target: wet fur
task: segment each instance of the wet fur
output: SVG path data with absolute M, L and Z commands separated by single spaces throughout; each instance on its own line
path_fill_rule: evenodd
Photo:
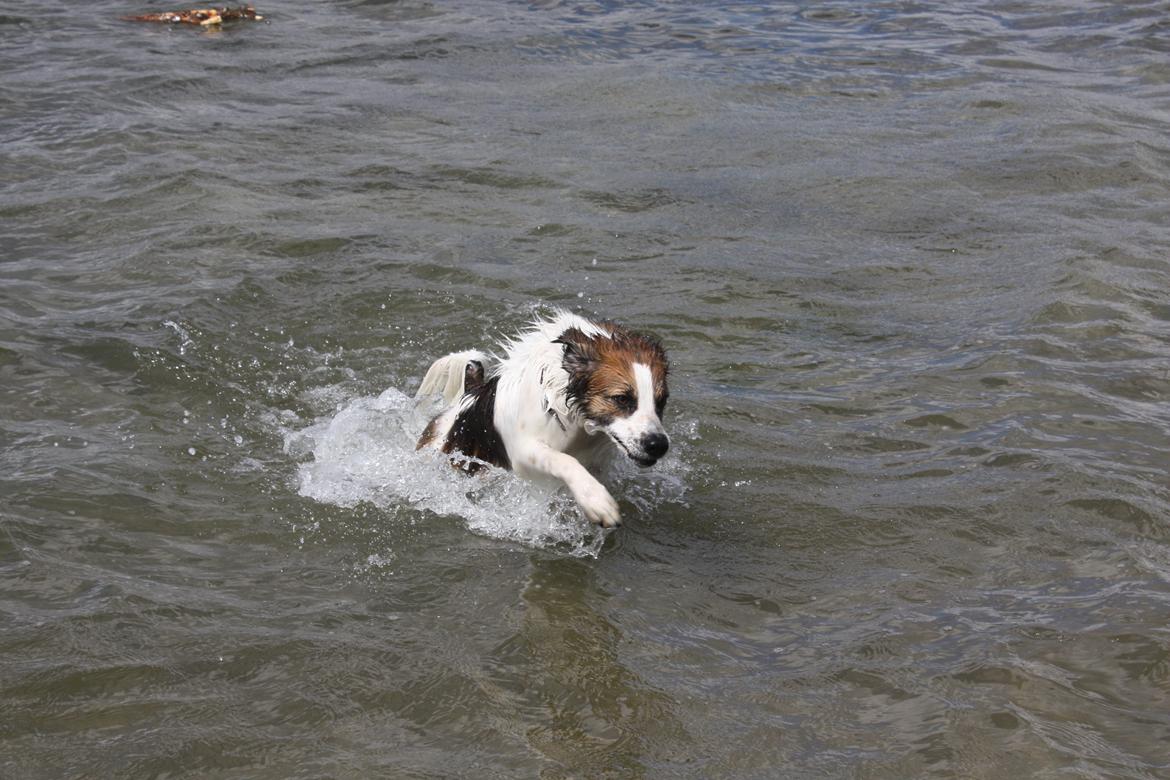
M 627 331 L 606 320 L 599 324 L 609 331 L 610 339 L 591 339 L 576 329 L 567 330 L 556 342 L 566 345 L 563 366 L 570 375 L 566 395 L 571 406 L 577 409 L 590 419 L 600 422 L 609 422 L 624 412 L 612 401 L 614 389 L 635 390 L 635 379 L 631 372 L 632 364 L 640 362 L 650 367 L 656 388 L 662 388 L 655 398 L 656 413 L 661 417 L 669 395 L 666 389 L 668 368 L 664 350 L 656 337 Z
M 498 377 L 483 381 L 481 371 L 478 383 L 465 392 L 464 398 L 470 401 L 456 418 L 441 448 L 443 452 L 450 454 L 461 454 L 494 466 L 510 469 L 511 465 L 503 440 L 495 428 L 492 419 L 494 414 Z M 469 460 L 453 460 L 455 464 L 470 473 L 477 473 L 484 463 Z
M 429 423 L 418 443 L 418 448 L 433 447 L 454 456 L 452 462 L 474 473 L 485 463 L 513 470 L 528 479 L 552 478 L 567 485 L 589 520 L 610 527 L 621 522 L 616 501 L 587 469 L 616 448 L 642 466 L 652 465 L 668 450 L 668 439 L 660 421 L 668 395 L 667 384 L 668 362 L 658 339 L 628 330 L 610 321 L 595 322 L 562 311 L 551 318 L 537 320 L 531 328 L 505 344 L 502 356 L 488 374 L 484 368 L 485 354 L 472 350 L 439 358 L 427 373 L 419 395 L 441 390 L 451 405 Z M 477 460 L 459 460 L 460 454 Z

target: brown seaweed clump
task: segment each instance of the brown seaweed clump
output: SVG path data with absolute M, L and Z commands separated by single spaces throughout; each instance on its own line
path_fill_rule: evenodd
M 264 18 L 256 12 L 253 6 L 248 5 L 235 8 L 228 7 L 172 11 L 122 17 L 126 21 L 159 22 L 175 24 L 187 24 L 205 26 L 218 25 L 226 21 L 247 20 L 259 21 Z

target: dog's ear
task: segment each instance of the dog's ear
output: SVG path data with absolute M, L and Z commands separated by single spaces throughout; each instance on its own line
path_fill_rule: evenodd
M 562 366 L 570 375 L 577 376 L 590 372 L 595 368 L 598 358 L 594 339 L 575 327 L 566 330 L 552 343 L 563 344 L 563 351 Z

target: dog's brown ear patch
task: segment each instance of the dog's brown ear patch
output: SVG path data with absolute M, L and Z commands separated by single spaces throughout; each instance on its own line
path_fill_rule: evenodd
M 591 371 L 596 367 L 598 356 L 596 344 L 594 337 L 589 336 L 579 329 L 574 327 L 566 330 L 552 342 L 563 345 L 562 367 L 572 376 L 579 376 L 584 373 Z
M 598 340 L 573 326 L 565 331 L 552 342 L 563 346 L 562 366 L 569 376 L 566 388 L 566 399 L 570 408 L 584 409 L 591 379 L 599 363 Z

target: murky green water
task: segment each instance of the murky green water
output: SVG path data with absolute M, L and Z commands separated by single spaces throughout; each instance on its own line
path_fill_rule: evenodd
M 1164 777 L 1170 774 L 1170 208 L 1170 10 L 1162 3 L 827 3 L 289 2 L 259 7 L 270 21 L 211 32 L 132 25 L 116 17 L 164 6 L 10 1 L 0 16 L 0 775 L 6 778 L 733 777 Z M 492 342 L 547 306 L 565 306 L 659 332 L 672 354 L 671 453 L 653 473 L 620 468 L 609 476 L 627 524 L 602 537 L 563 498 L 535 495 L 507 474 L 468 482 L 411 450 L 422 419 L 406 399 L 435 355 Z

